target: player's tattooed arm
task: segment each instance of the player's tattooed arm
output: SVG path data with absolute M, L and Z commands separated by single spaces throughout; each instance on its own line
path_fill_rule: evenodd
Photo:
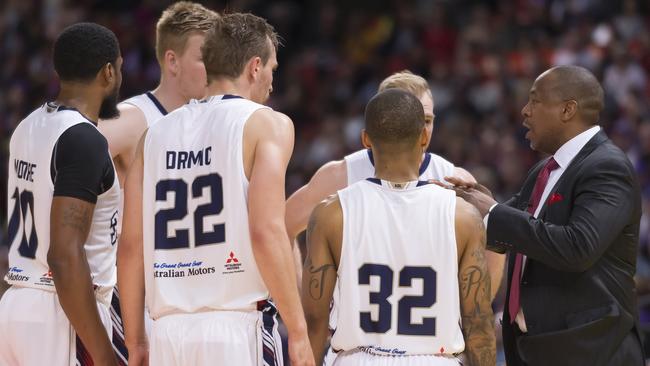
M 340 206 L 331 205 L 331 201 L 325 201 L 316 207 L 311 215 L 307 229 L 307 256 L 303 267 L 302 286 L 302 300 L 307 322 L 310 341 L 314 355 L 317 364 L 321 364 L 323 359 L 327 340 L 329 336 L 328 323 L 330 306 L 336 281 L 336 266 L 331 247 L 331 237 L 336 237 L 337 233 L 333 232 L 337 230 L 336 225 L 331 225 L 330 221 L 337 216 L 330 211 L 340 210 Z
M 94 208 L 94 204 L 76 198 L 55 196 L 52 200 L 50 222 L 50 247 L 47 255 L 47 259 L 61 306 L 77 334 L 89 351 L 96 363 L 109 365 L 115 363 L 115 357 L 107 334 L 99 317 L 88 264 L 84 247 L 91 226 Z
M 482 220 L 474 208 L 463 202 L 464 205 L 459 205 L 460 212 L 457 216 L 457 228 L 460 226 L 464 228 L 464 245 L 460 254 L 459 273 L 459 285 L 462 321 L 462 329 L 466 344 L 465 353 L 466 359 L 471 366 L 494 366 L 496 362 L 496 345 L 493 320 L 493 313 L 491 307 L 491 286 L 485 253 L 486 234 Z

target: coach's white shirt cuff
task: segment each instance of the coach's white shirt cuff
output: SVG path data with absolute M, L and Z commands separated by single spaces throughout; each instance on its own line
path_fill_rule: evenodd
M 490 213 L 495 206 L 499 204 L 498 203 L 494 203 L 489 209 L 487 213 L 484 217 L 483 220 L 485 228 L 487 229 L 489 216 Z

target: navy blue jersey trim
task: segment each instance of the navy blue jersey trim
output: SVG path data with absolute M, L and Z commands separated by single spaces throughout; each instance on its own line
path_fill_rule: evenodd
M 367 149 L 368 159 L 369 157 L 370 162 L 374 168 L 374 157 L 371 149 Z
M 380 185 L 381 185 L 381 180 L 377 178 L 367 178 L 366 180 L 372 183 L 374 183 Z
M 166 110 L 155 96 L 150 92 L 147 92 L 145 93 L 154 104 L 161 113 L 163 115 L 167 115 L 168 113 Z
M 430 162 L 431 158 L 431 154 L 425 152 L 425 156 L 420 166 L 419 171 L 419 175 L 422 175 L 426 170 Z M 368 157 L 373 167 L 374 167 L 374 159 L 373 154 L 371 149 L 367 149 Z
M 431 158 L 431 154 L 427 153 L 425 153 L 425 156 L 423 160 L 419 169 L 419 175 L 422 175 L 426 170 L 430 162 Z
M 224 94 L 226 95 L 223 95 L 222 100 L 235 99 L 244 99 L 240 96 L 228 94 Z
M 417 185 L 415 186 L 417 187 L 424 186 L 432 183 L 425 181 L 418 181 Z

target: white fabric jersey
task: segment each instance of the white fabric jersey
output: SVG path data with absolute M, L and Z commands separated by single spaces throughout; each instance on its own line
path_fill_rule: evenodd
M 347 155 L 344 159 L 346 163 L 347 175 L 347 186 L 351 185 L 359 181 L 376 176 L 375 175 L 374 160 L 371 149 L 363 149 Z M 435 154 L 429 153 L 425 153 L 419 172 L 420 175 L 419 180 L 426 181 L 432 179 L 442 180 L 446 176 L 454 176 L 454 165 L 445 159 Z
M 151 92 L 147 92 L 142 94 L 134 96 L 121 102 L 122 103 L 130 104 L 136 107 L 141 110 L 145 117 L 148 126 L 150 126 L 168 113 L 162 105 L 157 99 Z
M 338 270 L 339 296 L 334 302 L 346 305 L 338 308 L 338 326 L 332 338 L 332 348 L 344 351 L 360 349 L 373 354 L 386 355 L 456 354 L 464 350 L 464 342 L 460 324 L 460 309 L 457 273 L 458 261 L 455 234 L 455 193 L 432 184 L 411 182 L 398 191 L 387 183 L 373 178 L 352 185 L 338 192 L 343 214 L 343 230 L 341 256 Z
M 49 104 L 45 104 L 32 113 L 19 124 L 11 137 L 8 182 L 8 202 L 9 222 L 8 227 L 10 244 L 9 261 L 9 270 L 5 278 L 10 285 L 56 291 L 47 262 L 50 234 L 50 213 L 54 190 L 50 169 L 53 150 L 60 136 L 69 128 L 80 123 L 92 124 L 76 110 Z M 116 280 L 116 245 L 117 237 L 116 228 L 119 198 L 119 181 L 116 174 L 112 187 L 97 197 L 89 234 L 84 246 L 92 280 L 98 300 L 108 305 Z
M 141 110 L 144 115 L 148 127 L 167 114 L 166 110 L 154 95 L 150 91 L 142 94 L 134 96 L 121 102 L 122 103 L 129 104 L 134 106 Z M 124 194 L 121 190 L 119 208 L 121 213 L 123 212 L 124 202 Z M 121 233 L 122 223 L 122 215 L 119 216 L 118 223 L 118 233 Z
M 153 319 L 172 313 L 186 313 L 214 310 L 250 310 L 256 308 L 256 301 L 268 299 L 268 291 L 258 271 L 252 250 L 249 232 L 247 198 L 248 184 L 243 165 L 243 130 L 246 122 L 255 111 L 267 107 L 242 98 L 227 95 L 212 97 L 203 102 L 185 105 L 160 120 L 149 129 L 144 144 L 143 212 L 144 261 L 147 304 Z

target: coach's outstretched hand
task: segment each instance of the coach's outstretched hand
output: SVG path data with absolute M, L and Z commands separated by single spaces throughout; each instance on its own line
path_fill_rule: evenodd
M 445 177 L 445 180 L 453 185 L 451 189 L 455 191 L 457 195 L 465 200 L 477 208 L 482 217 L 486 215 L 491 207 L 498 202 L 493 199 L 490 190 L 478 183 L 474 182 L 468 182 L 455 177 Z

